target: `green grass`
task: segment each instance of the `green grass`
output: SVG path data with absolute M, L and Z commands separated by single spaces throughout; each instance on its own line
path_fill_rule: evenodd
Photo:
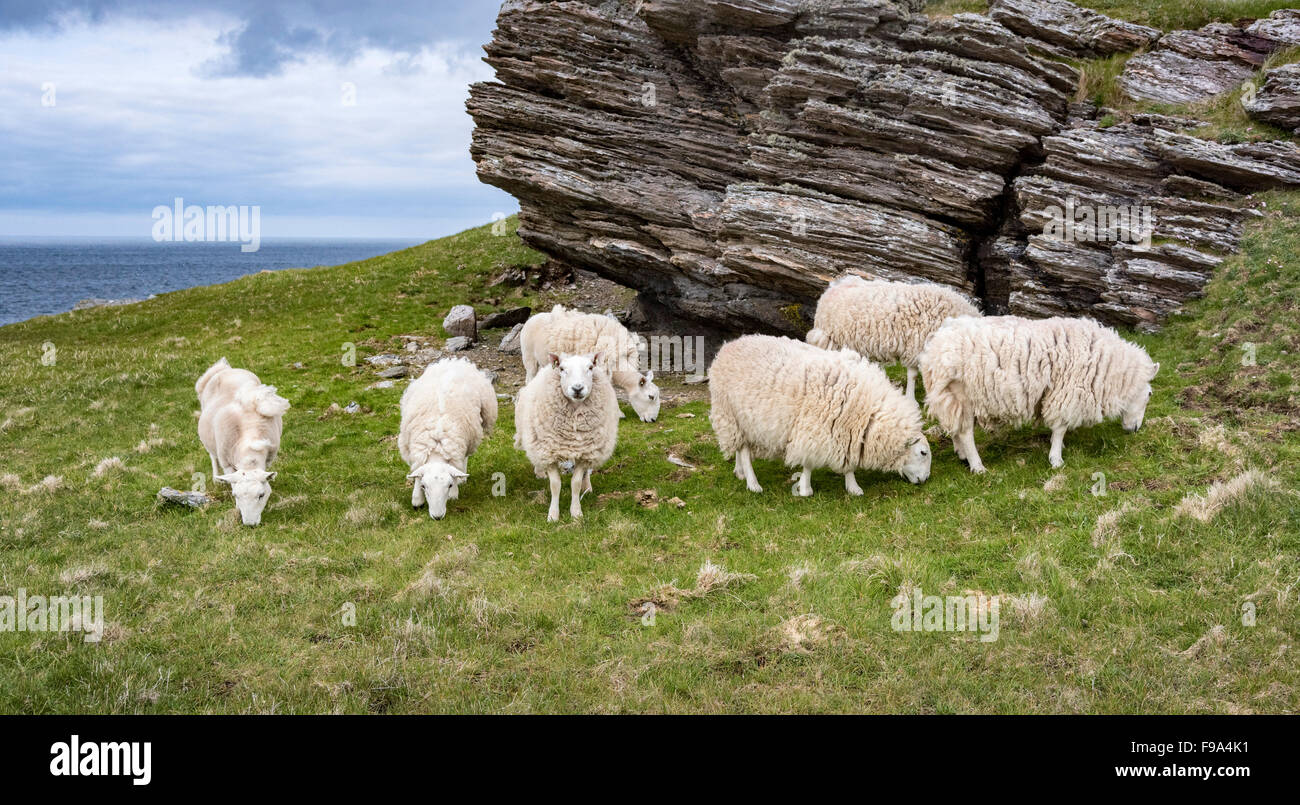
M 0 633 L 0 712 L 839 712 L 1294 712 L 1299 708 L 1300 450 L 1297 385 L 1300 199 L 1270 194 L 1269 213 L 1191 311 L 1161 335 L 1137 336 L 1164 365 L 1144 429 L 1128 436 L 1114 422 L 1070 434 L 1062 472 L 1047 467 L 1045 433 L 1032 428 L 979 441 L 989 474 L 972 476 L 940 439 L 928 484 L 860 472 L 866 496 L 849 499 L 837 477 L 817 472 L 813 499 L 792 498 L 786 468 L 760 461 L 761 496 L 746 492 L 710 438 L 707 403 L 668 404 L 655 425 L 624 419 L 617 453 L 596 477 L 582 523 L 546 524 L 541 482 L 511 445 L 513 409 L 504 404 L 499 429 L 470 461 L 471 479 L 442 523 L 412 510 L 395 444 L 400 389 L 368 391 L 372 373 L 340 365 L 342 343 L 357 343 L 363 357 L 408 332 L 440 337 L 438 323 L 449 306 L 498 293 L 485 284 L 500 267 L 541 260 L 514 239 L 479 229 L 358 264 L 251 276 L 227 285 L 167 294 L 139 305 L 77 312 L 0 328 L 0 487 L 0 592 L 103 595 L 110 628 L 98 646 L 70 634 Z M 159 509 L 153 497 L 161 485 L 185 488 L 208 461 L 195 435 L 193 380 L 220 355 L 253 368 L 291 400 L 272 503 L 257 530 L 239 526 L 227 493 L 206 512 Z M 1049 599 L 1043 614 L 1019 619 L 1005 608 L 996 643 L 957 633 L 896 633 L 890 627 L 890 597 L 910 585 L 936 595 L 972 590 Z M 1180 499 L 1251 467 L 1266 471 L 1280 487 L 1231 503 L 1209 524 L 1173 514 Z M 686 595 L 706 559 L 750 577 L 696 596 Z M 630 493 L 645 488 L 685 503 L 644 509 Z M 356 399 L 373 412 L 322 417 L 329 405 Z M 645 626 L 635 607 L 648 597 L 670 605 Z M 127 468 L 92 477 L 100 460 L 120 456 Z M 1246 342 L 1255 343 L 1256 367 L 1240 366 Z M 698 467 L 693 473 L 666 462 L 669 451 Z M 1258 609 L 1254 627 L 1241 622 L 1247 601 Z M 493 473 L 502 473 L 506 495 L 492 497 Z M 1095 473 L 1105 473 L 1107 495 L 1094 497 Z M 40 362 L 46 343 L 58 349 L 54 366 Z M 57 489 L 32 489 L 50 475 L 63 478 Z M 1123 510 L 1109 531 L 1097 518 Z
M 1154 27 L 1165 31 L 1197 29 L 1211 22 L 1232 22 L 1239 19 L 1264 18 L 1276 10 L 1294 7 L 1292 0 L 1071 0 L 1076 5 L 1098 11 L 1112 17 Z M 924 11 L 931 15 L 950 15 L 963 12 L 982 13 L 988 9 L 987 0 L 928 0 Z

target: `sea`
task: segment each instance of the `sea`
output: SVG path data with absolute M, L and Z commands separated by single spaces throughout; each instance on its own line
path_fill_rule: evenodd
M 263 239 L 257 252 L 242 252 L 238 242 L 156 242 L 148 238 L 0 238 L 0 326 L 38 316 L 66 312 L 84 300 L 138 300 L 162 293 L 198 286 L 222 283 L 265 270 L 329 266 L 365 259 L 415 246 L 424 240 L 366 239 Z

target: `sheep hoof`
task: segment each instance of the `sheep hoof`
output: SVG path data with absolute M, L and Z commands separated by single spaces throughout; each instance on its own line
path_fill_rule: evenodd
M 1050 457 L 1049 462 L 1051 467 L 1058 469 L 1064 466 L 1065 463 L 1063 459 L 1059 457 Z
M 983 474 L 986 472 L 986 468 L 982 464 L 971 464 L 970 467 L 972 473 L 977 474 Z
M 806 492 L 796 487 L 792 491 L 793 496 L 800 497 L 811 497 L 813 491 L 809 490 Z
M 864 495 L 864 491 L 860 488 L 851 488 L 846 490 L 850 496 L 860 496 Z
M 751 484 L 747 483 L 747 487 L 749 491 L 756 493 L 762 493 L 763 489 L 760 484 L 754 483 Z
M 549 512 L 547 518 L 547 522 L 558 522 L 560 518 L 558 512 Z

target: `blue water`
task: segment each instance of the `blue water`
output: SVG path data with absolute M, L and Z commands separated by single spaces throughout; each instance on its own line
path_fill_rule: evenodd
M 197 286 L 221 283 L 264 270 L 325 266 L 370 258 L 416 245 L 420 240 L 279 239 L 263 240 L 257 252 L 243 253 L 238 243 L 174 242 L 128 239 L 30 239 L 0 238 L 0 325 L 70 310 L 78 301 L 89 298 L 116 299 L 141 299 L 156 294 Z

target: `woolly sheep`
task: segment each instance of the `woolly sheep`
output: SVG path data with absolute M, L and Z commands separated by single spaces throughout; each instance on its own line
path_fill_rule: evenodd
M 518 394 L 515 416 L 516 424 L 515 446 L 525 452 L 538 476 L 549 478 L 551 498 L 547 521 L 558 521 L 561 487 L 560 464 L 573 463 L 570 513 L 575 518 L 582 517 L 581 496 L 591 490 L 591 473 L 611 457 L 616 447 L 619 412 L 614 390 L 599 352 L 578 355 L 550 354 L 547 363 Z
M 808 343 L 827 349 L 849 348 L 872 360 L 885 364 L 900 362 L 907 370 L 906 395 L 914 399 L 919 356 L 927 340 L 948 317 L 980 315 L 978 309 L 959 293 L 948 287 L 931 283 L 915 284 L 864 279 L 852 274 L 839 277 L 831 283 L 818 302 L 813 329 L 805 336 Z
M 1124 340 L 1113 330 L 1086 319 L 1058 318 L 1032 320 L 1011 316 L 979 318 L 961 316 L 946 323 L 934 334 L 921 357 L 920 366 L 927 393 L 927 407 L 953 439 L 954 448 L 976 474 L 985 470 L 974 444 L 973 427 L 1018 426 L 1040 420 L 1052 429 L 1049 460 L 1052 467 L 1061 467 L 1063 439 L 1067 431 L 1119 416 L 1126 431 L 1133 432 L 1141 426 L 1151 391 L 1151 383 L 1159 369 L 1142 348 Z
M 521 352 L 527 380 L 531 381 L 540 367 L 546 364 L 550 354 L 581 354 L 600 352 L 603 366 L 614 386 L 625 393 L 633 409 L 644 422 L 654 422 L 658 417 L 661 401 L 660 391 L 653 381 L 653 371 L 642 374 L 639 370 L 638 339 L 611 315 L 586 314 L 556 305 L 551 312 L 534 315 L 526 323 L 520 334 Z
M 491 382 L 471 361 L 463 358 L 448 358 L 429 365 L 418 379 L 411 383 L 404 392 L 400 400 L 401 420 L 398 441 L 399 454 L 411 469 L 407 477 L 413 481 L 412 506 L 417 508 L 427 503 L 430 516 L 439 521 L 446 515 L 448 500 L 458 499 L 458 486 L 468 478 L 467 460 L 491 432 L 498 416 L 497 398 Z
M 232 368 L 224 356 L 209 368 L 196 382 L 195 389 L 201 408 L 198 426 L 199 438 L 210 456 L 214 480 L 229 484 L 244 525 L 257 527 L 271 491 L 270 483 L 278 474 L 268 470 L 278 453 L 282 431 L 282 416 L 290 407 L 289 401 L 277 395 L 275 387 L 263 384 L 251 371 Z
M 802 467 L 794 495 L 811 496 L 811 470 L 826 467 L 844 475 L 848 494 L 863 495 L 854 475 L 857 468 L 898 472 L 914 484 L 929 478 L 931 458 L 918 405 L 891 384 L 883 370 L 850 350 L 831 352 L 784 337 L 749 335 L 723 345 L 709 370 L 712 425 L 724 456 L 735 456 L 735 474 L 752 492 L 762 492 L 752 467 L 752 457 L 782 459 L 786 465 Z

